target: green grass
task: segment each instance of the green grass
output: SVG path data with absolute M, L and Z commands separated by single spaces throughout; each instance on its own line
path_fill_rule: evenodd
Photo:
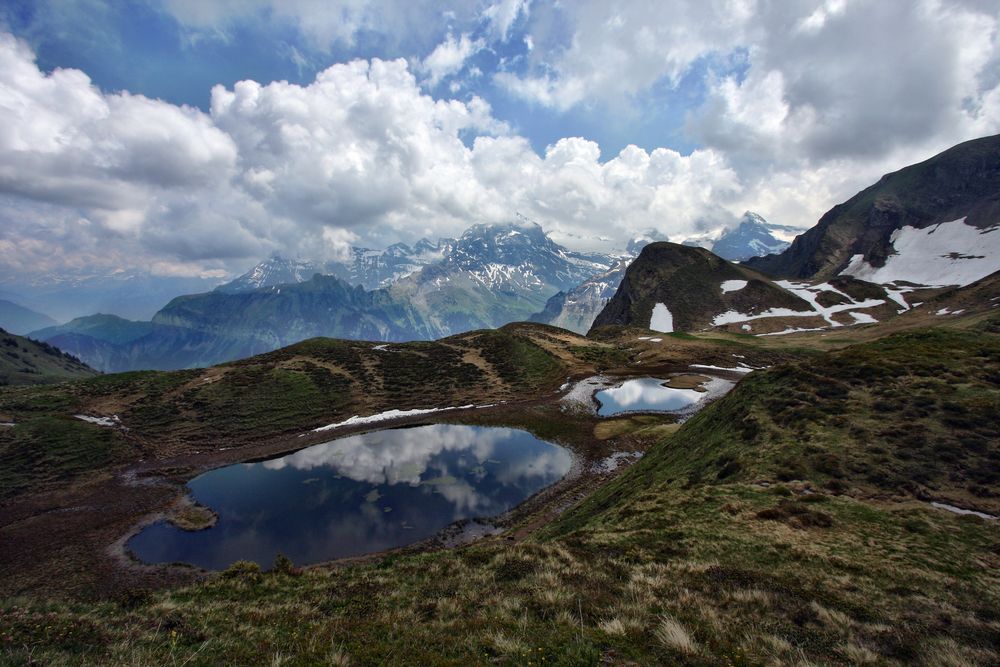
M 64 664 L 535 664 L 594 665 L 604 663 L 719 665 L 803 664 L 988 665 L 1000 660 L 1000 572 L 995 524 L 931 509 L 916 499 L 920 491 L 992 500 L 997 492 L 996 400 L 1000 391 L 1000 344 L 988 334 L 929 331 L 910 333 L 754 373 L 733 391 L 654 446 L 642 460 L 526 542 L 493 540 L 454 550 L 394 556 L 348 567 L 264 573 L 244 564 L 196 586 L 103 603 L 8 600 L 0 605 L 0 656 L 13 664 L 36 662 Z M 556 413 L 525 412 L 522 425 L 538 432 L 553 421 L 551 437 L 575 427 Z M 917 431 L 927 434 L 919 456 L 903 457 Z M 906 482 L 916 473 L 924 476 L 917 490 Z
M 9 496 L 31 488 L 65 481 L 144 457 L 136 454 L 140 447 L 149 458 L 189 452 L 208 447 L 237 446 L 301 432 L 357 414 L 373 414 L 384 410 L 455 406 L 524 398 L 550 391 L 564 381 L 567 372 L 564 363 L 523 334 L 490 330 L 455 336 L 444 341 L 392 344 L 391 352 L 374 350 L 369 342 L 316 339 L 209 370 L 143 371 L 98 376 L 82 381 L 51 386 L 0 388 L 0 421 L 13 420 L 18 426 L 0 428 L 0 479 L 7 482 L 0 491 L 0 496 Z M 74 413 L 117 414 L 128 429 L 125 433 L 72 419 Z M 477 353 L 489 366 L 485 369 L 464 360 L 466 353 Z

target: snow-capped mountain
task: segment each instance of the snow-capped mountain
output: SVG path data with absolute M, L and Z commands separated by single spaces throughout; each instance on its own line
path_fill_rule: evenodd
M 19 273 L 0 276 L 0 299 L 7 299 L 36 311 L 44 313 L 61 322 L 98 312 L 115 314 L 129 319 L 148 319 L 169 300 L 179 295 L 207 291 L 222 282 L 218 278 L 191 276 L 163 276 L 140 270 L 89 271 L 67 270 L 41 275 L 23 275 Z
M 632 259 L 631 257 L 623 257 L 607 270 L 592 277 L 568 291 L 561 291 L 547 301 L 544 310 L 531 316 L 531 321 L 546 323 L 586 335 L 597 316 L 604 308 L 614 295 Z
M 752 257 L 778 253 L 788 247 L 792 238 L 802 230 L 771 224 L 758 214 L 747 210 L 737 227 L 728 229 L 714 242 L 711 249 L 717 255 L 731 261 L 743 261 Z
M 796 228 L 768 223 L 761 215 L 750 211 L 745 211 L 737 226 L 723 230 L 721 234 L 717 233 L 708 233 L 686 239 L 681 244 L 691 247 L 702 247 L 725 259 L 732 261 L 743 261 L 753 257 L 779 253 L 786 249 L 795 235 L 802 231 Z
M 308 280 L 317 273 L 326 273 L 326 267 L 322 264 L 306 260 L 295 260 L 287 259 L 275 254 L 254 266 L 249 271 L 230 282 L 216 288 L 216 291 L 231 293 L 244 292 L 278 285 L 300 283 Z
M 396 243 L 383 250 L 376 250 L 360 247 L 351 248 L 351 260 L 325 262 L 297 259 L 286 259 L 277 254 L 261 262 L 234 280 L 219 287 L 219 291 L 230 293 L 244 292 L 277 285 L 301 283 L 311 279 L 315 274 L 332 275 L 352 285 L 359 285 L 369 290 L 385 287 L 417 271 L 424 266 L 440 260 L 445 250 L 455 241 L 443 239 L 436 243 L 423 238 L 412 247 L 402 243 Z
M 322 262 L 307 260 L 291 260 L 276 255 L 258 264 L 238 278 L 216 289 L 221 292 L 236 293 L 310 280 L 315 274 L 332 275 L 352 285 L 359 285 L 369 290 L 391 286 L 407 278 L 419 285 L 432 284 L 435 290 L 448 281 L 464 279 L 492 291 L 525 294 L 541 293 L 574 287 L 594 274 L 606 270 L 616 259 L 610 254 L 573 252 L 552 241 L 538 224 L 520 216 L 512 223 L 478 224 L 466 230 L 459 239 L 442 239 L 435 243 L 424 238 L 411 247 L 399 242 L 382 251 L 353 247 L 351 260 L 346 262 Z M 417 275 L 427 267 L 426 274 Z
M 570 251 L 552 241 L 538 224 L 520 216 L 515 222 L 504 224 L 479 224 L 469 228 L 446 250 L 439 267 L 447 273 L 462 272 L 491 290 L 537 291 L 552 286 L 561 289 L 572 287 L 596 273 L 605 270 L 613 259 L 609 255 L 583 254 Z
M 444 335 L 474 328 L 495 327 L 511 321 L 523 320 L 543 309 L 547 300 L 555 293 L 573 288 L 597 273 L 605 271 L 617 259 L 611 255 L 573 252 L 552 241 L 538 224 L 520 216 L 514 221 L 503 224 L 481 224 L 471 227 L 443 251 L 443 259 L 391 285 L 390 291 L 396 299 L 410 304 L 427 317 L 432 329 Z

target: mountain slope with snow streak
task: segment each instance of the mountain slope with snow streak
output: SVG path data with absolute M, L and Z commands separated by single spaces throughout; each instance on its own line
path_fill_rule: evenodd
M 952 285 L 965 286 L 1000 270 L 1000 223 L 984 229 L 967 225 L 964 218 L 921 229 L 905 225 L 891 234 L 891 252 L 882 267 L 876 267 L 867 262 L 862 254 L 854 255 L 846 268 L 841 271 L 841 275 L 849 275 L 871 282 L 887 284 L 903 281 L 920 285 L 937 286 Z

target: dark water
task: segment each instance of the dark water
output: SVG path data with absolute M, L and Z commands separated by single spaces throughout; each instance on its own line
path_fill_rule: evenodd
M 653 378 L 644 378 L 627 381 L 620 386 L 597 392 L 595 397 L 600 405 L 597 413 L 601 416 L 608 416 L 631 411 L 667 411 L 681 409 L 698 401 L 702 394 L 694 390 L 669 388 L 662 385 L 664 380 Z
M 429 537 L 458 519 L 499 515 L 561 478 L 571 469 L 572 457 L 567 450 L 515 429 L 450 425 L 435 425 L 387 430 L 339 439 L 265 462 L 233 465 L 206 473 L 188 483 L 193 499 L 219 513 L 218 523 L 209 530 L 186 532 L 164 522 L 149 526 L 130 540 L 128 546 L 140 560 L 152 563 L 181 561 L 212 569 L 223 569 L 236 560 L 251 560 L 269 568 L 278 552 L 288 556 L 297 564 L 307 564 L 400 546 Z

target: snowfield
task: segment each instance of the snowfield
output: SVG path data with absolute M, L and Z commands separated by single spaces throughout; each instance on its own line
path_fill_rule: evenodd
M 722 282 L 720 286 L 723 293 L 726 293 L 741 290 L 747 286 L 748 281 L 742 280 L 727 280 Z
M 713 325 L 717 326 L 775 317 L 805 317 L 822 316 L 831 327 L 844 326 L 832 318 L 833 314 L 846 311 L 855 311 L 885 304 L 884 299 L 872 299 L 856 302 L 850 296 L 827 283 L 814 285 L 783 280 L 774 283 L 807 301 L 813 310 L 799 311 L 783 308 L 772 308 L 757 314 L 746 314 L 735 311 L 728 311 L 713 318 Z M 818 303 L 818 295 L 825 291 L 835 292 L 848 299 L 849 303 L 825 307 Z M 859 323 L 874 321 L 868 314 L 850 312 Z
M 932 286 L 955 285 L 964 286 L 1000 270 L 1000 224 L 984 230 L 965 224 L 965 218 L 921 229 L 905 226 L 893 232 L 891 240 L 895 253 L 889 256 L 883 267 L 873 267 L 865 261 L 862 255 L 854 255 L 840 275 L 850 275 L 863 280 L 882 284 L 903 281 Z
M 651 314 L 649 329 L 663 333 L 669 333 L 673 332 L 673 320 L 672 315 L 664 303 L 656 303 Z

